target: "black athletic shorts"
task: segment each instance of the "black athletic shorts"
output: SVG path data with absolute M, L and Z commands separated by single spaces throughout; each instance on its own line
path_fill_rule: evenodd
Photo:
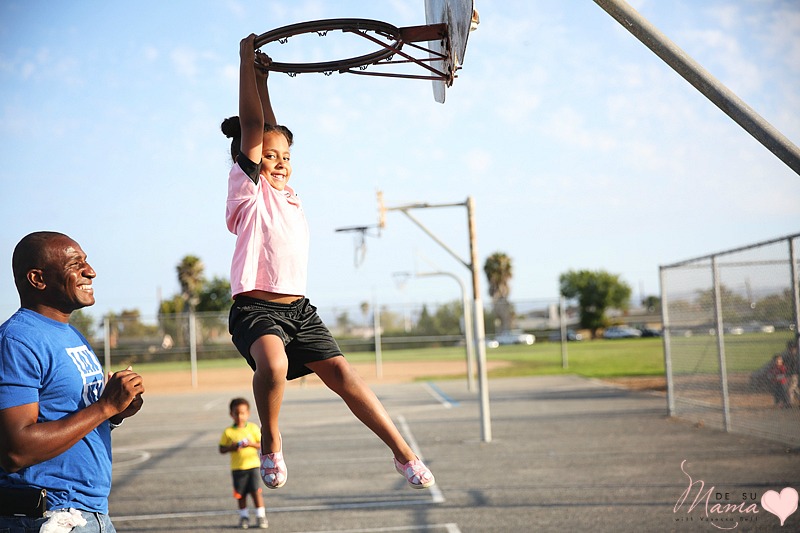
M 252 468 L 254 469 L 240 470 L 232 470 L 233 490 L 234 498 L 238 500 L 241 499 L 249 494 L 254 494 L 261 492 L 260 481 L 260 475 L 259 468 Z
M 317 314 L 317 309 L 305 297 L 288 304 L 270 302 L 241 296 L 236 298 L 229 314 L 229 329 L 234 344 L 253 370 L 257 369 L 256 364 L 250 353 L 250 346 L 260 337 L 270 334 L 280 337 L 283 341 L 288 361 L 287 379 L 292 380 L 313 372 L 305 364 L 343 355 L 332 335 Z

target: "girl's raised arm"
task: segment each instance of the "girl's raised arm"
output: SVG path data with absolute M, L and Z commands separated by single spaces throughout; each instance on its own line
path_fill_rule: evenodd
M 254 46 L 255 34 L 251 34 L 240 42 L 240 71 L 239 94 L 239 116 L 241 128 L 241 141 L 240 152 L 252 162 L 259 163 L 262 157 L 262 150 L 264 126 L 264 116 L 255 65 L 255 53 Z
M 271 64 L 271 59 L 265 54 L 261 52 L 256 52 L 255 55 L 255 73 L 262 110 L 265 123 L 272 125 L 277 125 L 277 121 L 271 104 L 268 86 L 268 72 L 267 67 Z

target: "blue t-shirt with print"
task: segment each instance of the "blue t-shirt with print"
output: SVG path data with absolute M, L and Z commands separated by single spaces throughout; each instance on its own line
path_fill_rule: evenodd
M 88 342 L 74 327 L 45 317 L 25 308 L 19 310 L 0 326 L 0 410 L 31 403 L 39 403 L 38 423 L 61 419 L 86 407 L 99 399 L 104 385 L 103 369 Z M 65 452 L 47 461 L 10 473 L 0 468 L 0 486 L 32 486 L 47 489 L 48 509 L 72 508 L 107 514 L 111 480 L 111 449 L 110 426 L 105 421 Z

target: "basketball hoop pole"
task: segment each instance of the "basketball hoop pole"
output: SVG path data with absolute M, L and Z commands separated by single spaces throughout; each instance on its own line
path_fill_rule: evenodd
M 472 315 L 475 349 L 477 360 L 481 419 L 481 438 L 483 442 L 491 442 L 492 438 L 491 427 L 486 356 L 484 316 L 483 307 L 481 300 L 480 291 L 474 199 L 470 196 L 465 202 L 445 204 L 437 204 L 419 203 L 396 207 L 384 207 L 384 211 L 400 211 L 405 215 L 460 263 L 470 270 L 472 278 L 473 299 L 472 303 L 473 309 Z M 408 211 L 415 209 L 438 208 L 445 207 L 467 207 L 470 254 L 470 260 L 466 261 L 429 230 Z
M 440 271 L 433 271 L 431 272 L 416 272 L 412 275 L 416 277 L 430 277 L 441 276 L 448 277 L 454 280 L 458 283 L 461 292 L 463 315 L 464 313 L 464 327 L 467 373 L 467 390 L 473 393 L 475 389 L 474 380 L 475 357 L 474 353 L 475 343 L 474 326 L 472 318 L 472 310 L 467 295 L 467 291 L 462 279 L 456 275 L 450 272 Z
M 693 59 L 626 2 L 622 0 L 593 0 L 597 4 L 673 69 L 795 172 L 800 175 L 800 149 Z

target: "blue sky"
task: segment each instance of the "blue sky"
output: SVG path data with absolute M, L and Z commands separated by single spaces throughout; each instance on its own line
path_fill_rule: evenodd
M 303 199 L 312 233 L 309 297 L 319 306 L 354 304 L 377 297 L 382 303 L 451 301 L 459 297 L 456 285 L 444 278 L 422 278 L 398 287 L 392 272 L 444 270 L 468 279 L 468 271 L 398 212 L 390 212 L 381 238 L 368 238 L 365 262 L 356 270 L 352 236 L 335 233 L 335 228 L 376 222 L 376 190 L 383 190 L 387 207 L 423 202 L 442 204 L 476 200 L 479 261 L 502 250 L 513 259 L 512 300 L 556 297 L 559 274 L 570 269 L 604 269 L 620 275 L 638 293 L 658 293 L 658 266 L 800 231 L 800 178 L 662 62 L 591 0 L 507 0 L 478 2 L 482 26 L 470 36 L 464 66 L 444 105 L 434 103 L 429 82 L 342 75 L 271 75 L 271 88 L 277 116 L 295 132 L 292 185 Z M 346 17 L 379 19 L 401 27 L 425 23 L 423 1 L 357 1 L 51 2 L 3 1 L 0 9 L 0 313 L 6 317 L 19 306 L 9 266 L 13 246 L 28 232 L 45 229 L 65 232 L 81 243 L 98 273 L 94 314 L 138 308 L 145 316 L 155 314 L 159 293 L 168 298 L 178 291 L 175 267 L 187 253 L 201 257 L 208 276 L 227 276 L 233 239 L 223 223 L 229 150 L 218 124 L 237 110 L 238 41 L 244 36 L 300 21 Z M 791 140 L 800 143 L 800 4 L 790 0 L 637 0 L 632 5 Z M 469 256 L 464 208 L 416 210 L 413 214 L 465 259 Z M 277 59 L 325 56 L 340 43 L 320 38 L 270 53 Z

